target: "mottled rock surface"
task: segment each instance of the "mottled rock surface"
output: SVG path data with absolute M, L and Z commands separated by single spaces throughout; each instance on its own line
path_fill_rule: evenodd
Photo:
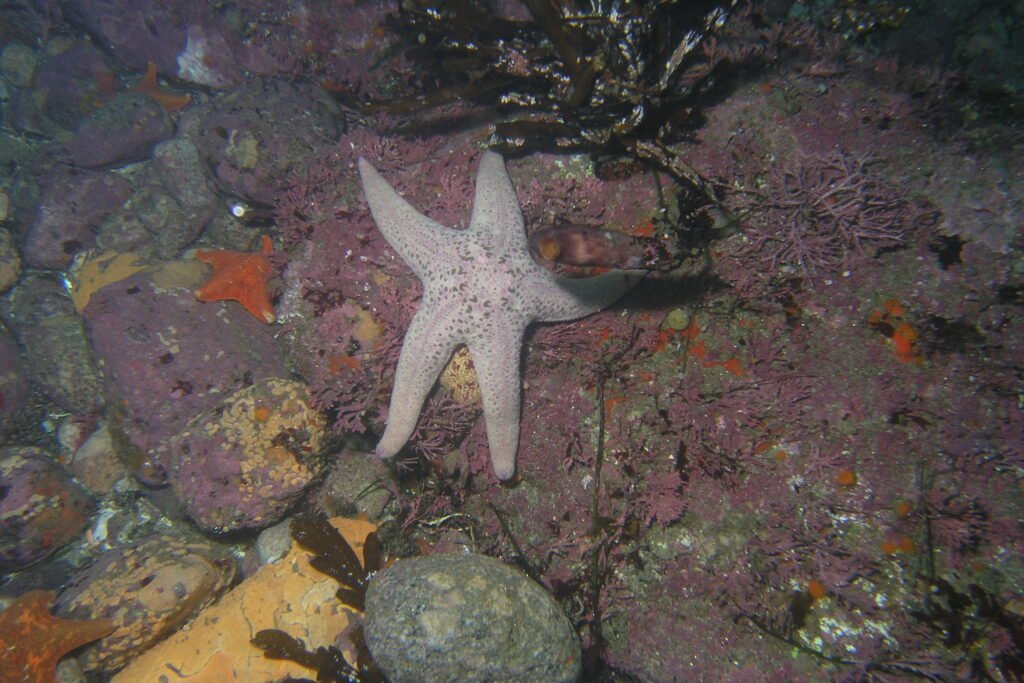
M 19 129 L 30 131 L 73 131 L 84 118 L 101 103 L 109 93 L 104 93 L 103 82 L 111 83 L 112 71 L 102 51 L 93 45 L 82 42 L 77 42 L 47 57 L 37 68 L 32 89 L 19 92 L 18 105 L 20 111 L 17 123 Z
M 394 508 L 394 496 L 388 484 L 391 480 L 387 463 L 371 453 L 344 450 L 329 457 L 330 469 L 314 498 L 314 507 L 330 516 L 341 514 L 361 514 L 371 521 L 379 521 L 386 511 L 390 513 Z
M 93 511 L 93 506 L 89 495 L 75 483 L 63 469 L 41 449 L 17 446 L 0 449 L 0 571 L 19 571 L 50 556 L 74 538 L 84 529 Z
M 170 137 L 173 132 L 173 125 L 167 114 L 155 99 L 138 93 L 123 93 L 116 96 L 83 120 L 67 147 L 73 161 L 78 167 L 93 168 L 119 166 L 148 158 L 155 144 Z
M 169 463 L 171 485 L 192 519 L 204 530 L 218 532 L 264 527 L 277 522 L 319 474 L 324 463 L 320 457 L 325 435 L 325 418 L 310 406 L 308 392 L 303 384 L 290 380 L 270 378 L 233 393 L 222 402 L 199 416 L 184 430 L 156 447 L 157 459 Z
M 521 572 L 493 558 L 479 555 L 454 554 L 425 556 L 401 560 L 376 575 L 367 591 L 365 629 L 366 640 L 374 659 L 392 683 L 420 681 L 468 683 L 490 681 L 575 681 L 580 673 L 580 642 L 567 618 L 550 595 Z
M 214 7 L 202 3 L 183 5 L 155 0 L 74 0 L 67 5 L 69 11 L 120 60 L 140 70 L 145 69 L 148 62 L 154 62 L 160 74 L 176 77 L 215 88 L 223 88 L 238 82 L 240 77 L 226 34 L 225 19 Z
M 25 368 L 31 379 L 47 397 L 66 410 L 75 413 L 95 413 L 104 407 L 101 377 L 93 359 L 83 325 L 63 287 L 55 278 L 42 274 L 35 274 L 27 277 L 8 295 L 5 305 L 5 317 L 19 341 L 24 354 Z
M 153 163 L 136 175 L 134 192 L 130 200 L 104 220 L 96 237 L 96 248 L 120 252 L 131 251 L 145 258 L 169 259 L 176 258 L 186 246 L 194 242 L 214 214 L 217 206 L 217 199 L 207 181 L 207 172 L 196 146 L 186 138 L 179 136 L 158 144 L 153 153 Z
M 229 551 L 210 542 L 165 534 L 157 534 L 104 553 L 90 567 L 73 575 L 57 600 L 56 613 L 63 617 L 77 619 L 112 619 L 116 626 L 114 632 L 85 649 L 78 659 L 87 671 L 116 671 L 211 603 L 231 582 L 235 574 L 235 562 Z
M 24 243 L 24 259 L 28 264 L 39 268 L 62 269 L 67 267 L 75 253 L 95 246 L 95 234 L 106 217 L 120 207 L 133 191 L 130 183 L 122 177 L 106 171 L 92 171 L 67 167 L 56 167 L 48 173 L 41 189 L 40 201 L 34 217 L 29 224 Z
M 113 443 L 109 429 L 103 424 L 89 435 L 75 451 L 70 466 L 77 480 L 95 495 L 109 495 L 114 491 L 116 483 L 123 478 L 130 476 Z
M 29 392 L 29 382 L 21 361 L 19 350 L 16 342 L 11 334 L 0 323 L 0 433 L 4 432 L 13 425 L 22 411 Z
M 116 444 L 121 447 L 134 474 L 147 484 L 166 484 L 170 463 L 155 458 L 154 446 L 182 431 L 190 420 L 222 403 L 227 395 L 267 377 L 288 375 L 273 342 L 273 329 L 256 319 L 235 302 L 204 303 L 197 301 L 193 291 L 202 280 L 202 271 L 196 263 L 177 262 L 157 271 L 136 273 L 93 294 L 84 310 L 92 346 L 103 368 L 107 390 L 113 399 L 113 413 L 110 428 Z
M 293 180 L 315 154 L 333 143 L 340 133 L 339 124 L 341 120 L 338 108 L 323 89 L 315 85 L 267 79 L 250 81 L 217 101 L 213 110 L 202 123 L 198 144 L 219 185 L 229 193 L 264 204 L 271 205 L 288 182 Z

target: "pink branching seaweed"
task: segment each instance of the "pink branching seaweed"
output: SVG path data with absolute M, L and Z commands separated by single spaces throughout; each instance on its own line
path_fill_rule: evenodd
M 902 192 L 871 171 L 869 158 L 839 153 L 820 157 L 798 157 L 794 162 L 779 164 L 771 170 L 766 181 L 765 196 L 755 200 L 749 207 L 751 219 L 745 233 L 746 242 L 741 248 L 742 255 L 774 273 L 783 266 L 796 267 L 805 277 L 818 278 L 830 276 L 862 259 L 875 255 L 879 249 L 902 246 L 916 222 L 916 211 Z

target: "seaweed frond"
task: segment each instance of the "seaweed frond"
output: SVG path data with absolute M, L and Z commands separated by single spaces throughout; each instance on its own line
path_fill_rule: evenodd
M 384 555 L 377 534 L 372 532 L 365 538 L 363 552 L 366 564 L 361 563 L 355 551 L 343 537 L 324 516 L 300 515 L 292 522 L 292 536 L 301 547 L 313 554 L 310 563 L 313 568 L 329 576 L 342 584 L 337 593 L 339 600 L 359 611 L 364 611 L 366 587 L 373 574 L 383 566 Z

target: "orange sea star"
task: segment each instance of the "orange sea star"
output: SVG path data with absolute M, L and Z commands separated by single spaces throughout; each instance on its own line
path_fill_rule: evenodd
M 116 626 L 109 620 L 80 621 L 57 618 L 50 613 L 54 595 L 50 591 L 34 590 L 22 595 L 0 614 L 0 675 L 5 680 L 14 680 L 26 683 L 53 683 L 56 679 L 56 666 L 63 656 L 81 646 L 111 633 Z
M 154 99 L 169 113 L 185 107 L 191 100 L 191 94 L 178 94 L 161 91 L 157 82 L 157 74 L 154 62 L 148 62 L 146 74 L 140 82 L 131 88 L 132 92 L 144 94 Z
M 206 251 L 202 250 L 196 252 L 196 258 L 213 266 L 214 271 L 210 278 L 195 294 L 198 299 L 205 302 L 227 300 L 240 302 L 252 315 L 265 322 L 272 323 L 276 319 L 267 284 L 268 279 L 273 275 L 274 269 L 267 256 L 273 251 L 270 237 L 264 236 L 262 252 L 250 253 L 227 250 Z

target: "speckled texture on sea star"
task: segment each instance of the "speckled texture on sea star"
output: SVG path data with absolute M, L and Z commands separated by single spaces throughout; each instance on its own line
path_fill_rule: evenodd
M 363 187 L 374 220 L 384 237 L 423 283 L 423 298 L 406 334 L 399 359 L 385 432 L 375 450 L 380 458 L 392 457 L 404 446 L 414 430 L 425 399 L 457 346 L 464 343 L 471 352 L 481 391 L 491 459 L 495 474 L 502 480 L 513 476 L 518 445 L 521 395 L 520 356 L 524 330 L 532 321 L 564 321 L 583 317 L 612 303 L 640 279 L 636 273 L 617 271 L 586 279 L 566 279 L 550 272 L 532 260 L 516 195 L 500 154 L 485 151 L 480 162 L 470 226 L 467 230 L 450 229 L 424 216 L 403 199 L 364 158 L 358 161 Z

